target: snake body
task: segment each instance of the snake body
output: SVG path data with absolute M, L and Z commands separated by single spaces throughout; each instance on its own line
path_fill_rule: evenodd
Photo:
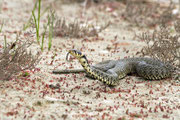
M 128 75 L 126 74 L 132 73 L 136 73 L 140 76 L 146 79 L 152 80 L 156 80 L 166 78 L 171 76 L 172 72 L 172 66 L 163 62 L 162 61 L 151 58 L 142 57 L 134 58 L 129 58 L 118 60 L 110 60 L 102 62 L 94 66 L 90 65 L 89 64 L 87 59 L 86 56 L 79 51 L 77 50 L 69 50 L 67 57 L 70 54 L 76 58 L 77 58 L 87 74 L 92 77 L 101 81 L 108 85 L 113 86 L 117 85 L 118 84 L 120 79 L 121 79 Z

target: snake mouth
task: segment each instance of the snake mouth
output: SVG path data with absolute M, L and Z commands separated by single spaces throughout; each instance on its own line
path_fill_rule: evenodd
M 77 50 L 72 49 L 71 51 L 70 49 L 66 56 L 66 60 L 68 61 L 72 61 L 71 56 L 73 56 L 73 57 L 78 59 L 82 57 L 83 56 L 81 52 Z M 69 56 L 70 56 L 70 57 L 69 58 Z
M 70 62 L 77 57 L 73 56 L 69 51 L 66 56 L 66 61 Z
M 71 61 L 73 60 L 70 60 L 69 55 L 71 53 L 68 52 L 66 56 L 66 61 L 70 62 Z
M 74 59 L 77 58 L 72 55 L 71 54 L 69 51 L 66 56 L 66 61 L 70 62 L 74 60 L 72 59 Z

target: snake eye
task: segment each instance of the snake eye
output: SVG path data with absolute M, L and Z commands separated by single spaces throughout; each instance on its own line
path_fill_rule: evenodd
M 80 56 L 82 55 L 81 51 L 77 50 L 73 50 L 75 49 L 69 51 L 72 52 L 70 53 Z
M 76 50 L 76 54 L 81 55 L 82 55 L 81 51 Z
M 68 59 L 69 54 L 73 56 L 78 59 L 83 58 L 86 60 L 87 60 L 86 56 L 81 53 L 81 51 L 72 49 L 70 50 L 69 51 L 66 56 L 66 60 L 70 61 Z

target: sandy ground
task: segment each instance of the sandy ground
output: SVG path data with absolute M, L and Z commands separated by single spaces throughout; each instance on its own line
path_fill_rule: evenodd
M 53 38 L 53 47 L 51 51 L 44 50 L 42 54 L 42 59 L 36 70 L 30 72 L 30 77 L 14 79 L 9 81 L 0 81 L 0 120 L 30 119 L 37 120 L 64 120 L 94 120 L 98 119 L 111 120 L 143 120 L 180 120 L 180 84 L 171 79 L 167 79 L 158 81 L 147 81 L 137 76 L 129 76 L 121 80 L 119 85 L 112 89 L 108 88 L 102 83 L 96 80 L 92 80 L 85 77 L 85 74 L 80 74 L 58 75 L 52 74 L 52 70 L 57 69 L 70 69 L 81 68 L 80 64 L 75 60 L 70 63 L 65 60 L 66 54 L 69 49 L 78 49 L 85 53 L 92 64 L 111 59 L 118 59 L 131 56 L 137 56 L 136 54 L 145 44 L 144 42 L 135 40 L 134 37 L 134 32 L 139 33 L 145 30 L 135 27 L 129 26 L 129 24 L 116 15 L 116 11 L 112 13 L 108 12 L 107 6 L 102 5 L 89 8 L 81 19 L 86 19 L 104 24 L 108 19 L 112 22 L 111 26 L 101 33 L 100 32 L 99 37 L 83 38 L 78 39 L 57 37 Z M 6 35 L 8 41 L 15 41 L 16 33 L 22 31 L 21 36 L 21 40 L 26 40 L 24 33 L 28 33 L 31 30 L 33 31 L 30 40 L 35 40 L 36 38 L 34 32 L 35 30 L 29 29 L 23 32 L 22 29 L 23 24 L 27 21 L 30 16 L 33 5 L 31 0 L 7 0 L 2 2 L 2 8 L 0 16 L 1 20 L 5 20 L 5 24 L 2 33 L 0 33 L 1 46 L 3 43 L 3 36 Z M 81 15 L 82 7 L 78 4 L 56 4 L 54 7 L 58 16 L 63 16 L 70 20 L 77 18 Z M 49 85 L 59 85 L 59 88 L 55 89 L 50 88 Z M 32 50 L 35 51 L 39 50 L 39 46 L 35 44 Z M 54 60 L 51 59 L 54 54 L 57 54 Z M 47 0 L 44 5 L 45 6 L 49 5 Z

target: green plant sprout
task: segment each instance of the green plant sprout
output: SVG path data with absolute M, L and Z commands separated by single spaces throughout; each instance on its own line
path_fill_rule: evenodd
M 48 46 L 48 50 L 50 50 L 52 45 L 53 29 L 54 29 L 55 13 L 55 11 L 52 11 L 51 9 L 50 14 L 49 16 L 48 14 L 48 18 L 49 32 L 49 37 Z
M 32 15 L 34 19 L 36 31 L 36 35 L 38 44 L 40 43 L 39 38 L 40 37 L 39 34 L 39 30 L 40 18 L 40 14 L 41 4 L 41 0 L 38 0 L 39 5 L 38 8 L 38 18 L 36 18 L 35 14 L 35 10 L 32 11 Z M 35 4 L 35 6 L 36 6 L 36 5 Z M 37 20 L 36 21 L 36 19 L 37 19 Z
M 48 21 L 47 25 L 44 25 L 44 31 L 42 35 L 41 49 L 43 52 L 44 44 L 44 39 L 47 29 L 48 27 L 49 29 L 49 33 L 48 40 L 49 38 L 48 45 L 48 50 L 50 50 L 52 45 L 52 41 L 53 33 L 54 25 L 53 27 L 55 18 L 55 12 L 51 10 L 49 15 L 48 16 Z
M 8 48 L 7 47 L 7 42 L 6 35 L 4 35 L 4 49 Z
M 42 34 L 42 40 L 40 41 L 41 36 L 40 33 L 40 17 L 46 13 L 48 9 L 49 10 L 51 7 L 52 6 L 46 7 L 46 8 L 41 14 L 41 0 L 40 0 L 36 1 L 36 2 L 32 11 L 32 14 L 26 26 L 24 24 L 24 30 L 27 29 L 30 25 L 31 27 L 31 21 L 33 18 L 36 31 L 37 44 L 38 43 L 40 45 L 42 52 L 44 48 L 44 41 L 48 26 L 49 28 L 49 33 L 48 40 L 49 38 L 48 45 L 48 50 L 50 50 L 52 45 L 53 30 L 54 26 L 55 16 L 55 12 L 51 10 L 50 9 L 50 13 L 48 15 L 48 22 L 45 26 L 44 24 L 44 32 Z M 38 5 L 38 14 L 36 17 L 35 12 L 35 11 L 37 7 Z M 40 43 L 41 41 L 41 45 Z
M 32 22 L 33 17 L 34 19 L 33 15 L 31 15 L 27 23 L 23 25 L 23 29 L 24 31 L 28 28 L 32 26 L 33 23 Z M 44 15 L 50 8 L 50 6 L 46 7 L 44 11 L 41 13 L 40 17 Z M 32 11 L 33 11 L 34 13 L 37 8 L 37 6 L 38 0 L 37 0 L 34 6 Z
M 44 25 L 44 31 L 42 35 L 42 40 L 41 47 L 41 51 L 43 51 L 44 47 L 44 39 L 47 29 L 48 24 L 46 25 Z
M 31 20 L 32 22 L 32 15 L 31 15 L 26 25 L 25 23 L 23 26 L 23 30 L 25 30 L 31 26 L 32 25 Z M 34 12 L 36 10 L 37 6 L 38 0 L 35 2 L 35 4 L 32 11 Z
M 1 24 L 0 28 L 0 32 L 1 34 L 4 24 L 4 20 Z

